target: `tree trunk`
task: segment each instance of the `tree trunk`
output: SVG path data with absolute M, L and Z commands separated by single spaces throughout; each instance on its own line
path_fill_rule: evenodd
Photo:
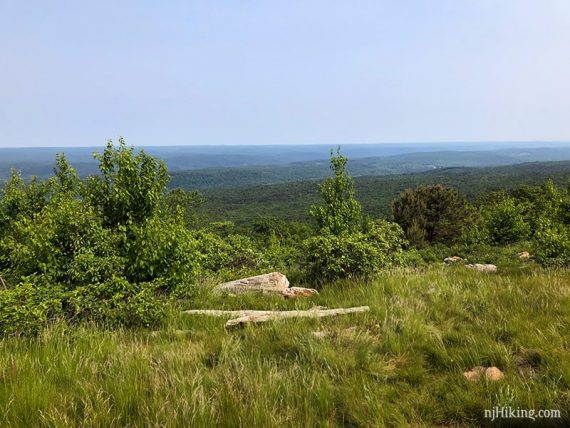
M 182 313 L 194 315 L 195 314 L 222 317 L 227 316 L 236 317 L 229 320 L 225 325 L 226 328 L 230 328 L 244 325 L 250 323 L 260 323 L 275 320 L 291 318 L 318 318 L 355 313 L 366 312 L 371 309 L 367 306 L 360 306 L 360 307 L 328 309 L 320 307 L 315 307 L 308 310 L 276 311 L 250 310 L 187 310 Z

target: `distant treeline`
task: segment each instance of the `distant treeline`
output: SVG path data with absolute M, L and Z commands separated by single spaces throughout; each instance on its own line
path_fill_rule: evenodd
M 556 184 L 565 185 L 570 171 L 570 160 L 556 162 L 539 162 L 505 166 L 481 168 L 449 168 L 420 173 L 355 178 L 356 194 L 363 207 L 364 212 L 374 217 L 390 217 L 390 202 L 406 188 L 414 188 L 420 185 L 441 184 L 452 186 L 458 189 L 460 193 L 473 201 L 480 193 L 502 189 L 512 189 L 522 185 L 539 185 L 551 178 Z M 289 221 L 308 220 L 308 208 L 319 201 L 318 188 L 314 180 L 267 185 L 261 185 L 230 188 L 206 189 L 202 191 L 206 198 L 206 202 L 202 208 L 207 217 L 218 220 L 230 220 L 241 226 L 252 225 L 259 217 L 270 216 Z M 175 173 L 171 186 L 178 186 Z

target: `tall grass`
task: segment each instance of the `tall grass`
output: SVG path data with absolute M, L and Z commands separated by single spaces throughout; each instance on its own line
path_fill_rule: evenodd
M 247 427 L 296 426 L 477 426 L 488 423 L 483 410 L 495 406 L 563 410 L 563 419 L 556 421 L 537 420 L 537 424 L 570 424 L 570 272 L 533 270 L 520 275 L 482 274 L 457 267 L 434 267 L 421 271 L 393 271 L 369 283 L 342 282 L 328 286 L 313 300 L 286 301 L 263 297 L 202 297 L 201 307 L 232 308 L 307 308 L 313 305 L 332 306 L 370 305 L 370 313 L 318 320 L 305 319 L 280 321 L 229 332 L 224 330 L 223 319 L 180 315 L 175 307 L 164 328 L 158 331 L 106 330 L 96 326 L 73 327 L 63 324 L 53 325 L 36 338 L 10 338 L 0 341 L 0 426 L 137 426 L 242 426 Z M 506 376 L 499 382 L 467 382 L 461 373 L 475 365 L 498 366 Z M 315 337 L 314 331 L 326 331 L 325 337 Z

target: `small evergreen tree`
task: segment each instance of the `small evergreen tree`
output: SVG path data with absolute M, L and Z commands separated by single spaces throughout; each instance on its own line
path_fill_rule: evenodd
M 430 186 L 420 186 L 415 190 L 407 189 L 401 193 L 399 197 L 392 202 L 392 211 L 394 219 L 404 230 L 409 241 L 416 245 L 421 245 L 426 242 L 431 243 L 438 242 L 449 243 L 460 236 L 467 214 L 467 203 L 460 197 L 455 189 L 440 185 L 432 185 Z

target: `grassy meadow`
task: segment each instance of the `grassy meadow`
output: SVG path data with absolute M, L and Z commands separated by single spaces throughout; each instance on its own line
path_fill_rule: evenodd
M 306 309 L 316 305 L 334 307 L 369 305 L 371 312 L 323 319 L 282 320 L 226 332 L 223 318 L 181 315 L 179 310 L 198 307 L 183 299 L 174 302 L 167 321 L 159 330 L 107 329 L 101 326 L 54 324 L 34 338 L 11 337 L 0 341 L 0 427 L 46 426 L 51 427 L 90 426 L 132 427 L 149 426 L 233 427 L 396 426 L 477 426 L 490 424 L 483 411 L 499 405 L 530 409 L 561 409 L 562 420 L 537 420 L 534 426 L 569 426 L 570 417 L 570 272 L 566 270 L 544 270 L 531 266 L 496 274 L 483 274 L 461 267 L 435 265 L 425 268 L 388 271 L 371 282 L 340 282 L 324 287 L 318 297 L 292 301 L 262 296 L 218 297 L 209 294 L 204 284 L 199 307 L 234 309 Z M 499 367 L 505 375 L 501 381 L 466 382 L 462 373 L 477 365 Z M 502 426 L 529 426 L 530 420 L 504 420 Z

